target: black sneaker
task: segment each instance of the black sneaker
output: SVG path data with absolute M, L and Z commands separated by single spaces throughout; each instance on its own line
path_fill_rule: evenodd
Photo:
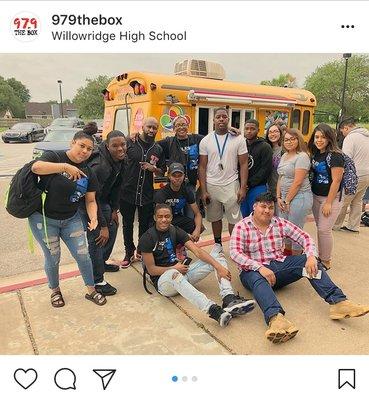
M 105 272 L 118 272 L 120 269 L 120 267 L 116 265 L 110 264 L 105 264 L 105 269 L 104 267 Z
M 117 289 L 108 283 L 106 281 L 105 284 L 96 284 L 95 286 L 95 290 L 99 293 L 105 296 L 111 296 L 116 294 L 117 293 Z
M 340 229 L 340 231 L 348 232 L 353 233 L 359 233 L 359 231 L 355 230 L 353 230 L 345 226 L 342 226 Z
M 238 295 L 231 294 L 224 296 L 223 301 L 222 308 L 233 316 L 236 316 L 245 314 L 253 310 L 255 306 L 255 301 L 250 299 L 246 299 Z
M 217 321 L 221 327 L 224 327 L 228 325 L 232 317 L 232 315 L 228 312 L 222 309 L 219 305 L 215 304 L 212 304 L 209 309 L 208 313 L 210 318 L 211 318 Z

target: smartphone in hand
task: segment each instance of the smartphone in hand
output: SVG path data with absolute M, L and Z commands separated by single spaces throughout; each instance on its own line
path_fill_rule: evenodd
M 186 266 L 191 265 L 189 264 L 193 261 L 192 260 L 190 257 L 186 257 L 182 262 L 183 265 L 188 265 Z

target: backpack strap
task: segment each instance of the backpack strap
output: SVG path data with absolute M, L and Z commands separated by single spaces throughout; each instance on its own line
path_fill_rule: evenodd
M 341 202 L 343 194 L 343 177 L 342 177 L 339 188 L 340 195 L 339 198 L 339 202 Z M 326 160 L 327 165 L 331 171 L 331 160 L 332 154 L 330 151 L 327 155 Z

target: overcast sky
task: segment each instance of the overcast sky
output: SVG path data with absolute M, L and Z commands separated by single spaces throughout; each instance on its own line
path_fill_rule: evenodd
M 260 81 L 272 79 L 282 73 L 290 73 L 297 78 L 297 86 L 302 86 L 306 77 L 319 66 L 327 62 L 342 58 L 342 54 L 0 54 L 0 75 L 6 79 L 13 77 L 25 84 L 30 91 L 31 101 L 40 102 L 59 99 L 58 79 L 63 80 L 63 99 L 73 99 L 77 89 L 85 84 L 85 78 L 93 78 L 99 75 L 115 76 L 131 70 L 138 70 L 172 74 L 175 62 L 190 58 L 218 62 L 224 67 L 226 74 L 226 80 L 239 81 L 250 83 L 260 83 Z

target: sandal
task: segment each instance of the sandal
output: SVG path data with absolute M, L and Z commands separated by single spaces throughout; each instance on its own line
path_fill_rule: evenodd
M 106 304 L 107 300 L 106 300 L 105 296 L 104 296 L 96 291 L 95 291 L 90 294 L 85 294 L 85 298 L 91 301 L 97 305 L 101 306 Z
M 60 291 L 60 290 L 57 291 L 52 293 L 51 296 L 51 305 L 56 308 L 59 308 L 64 306 L 65 304 L 63 297 Z
M 135 262 L 140 262 L 142 261 L 142 257 L 141 253 L 140 253 L 136 251 L 132 261 Z

